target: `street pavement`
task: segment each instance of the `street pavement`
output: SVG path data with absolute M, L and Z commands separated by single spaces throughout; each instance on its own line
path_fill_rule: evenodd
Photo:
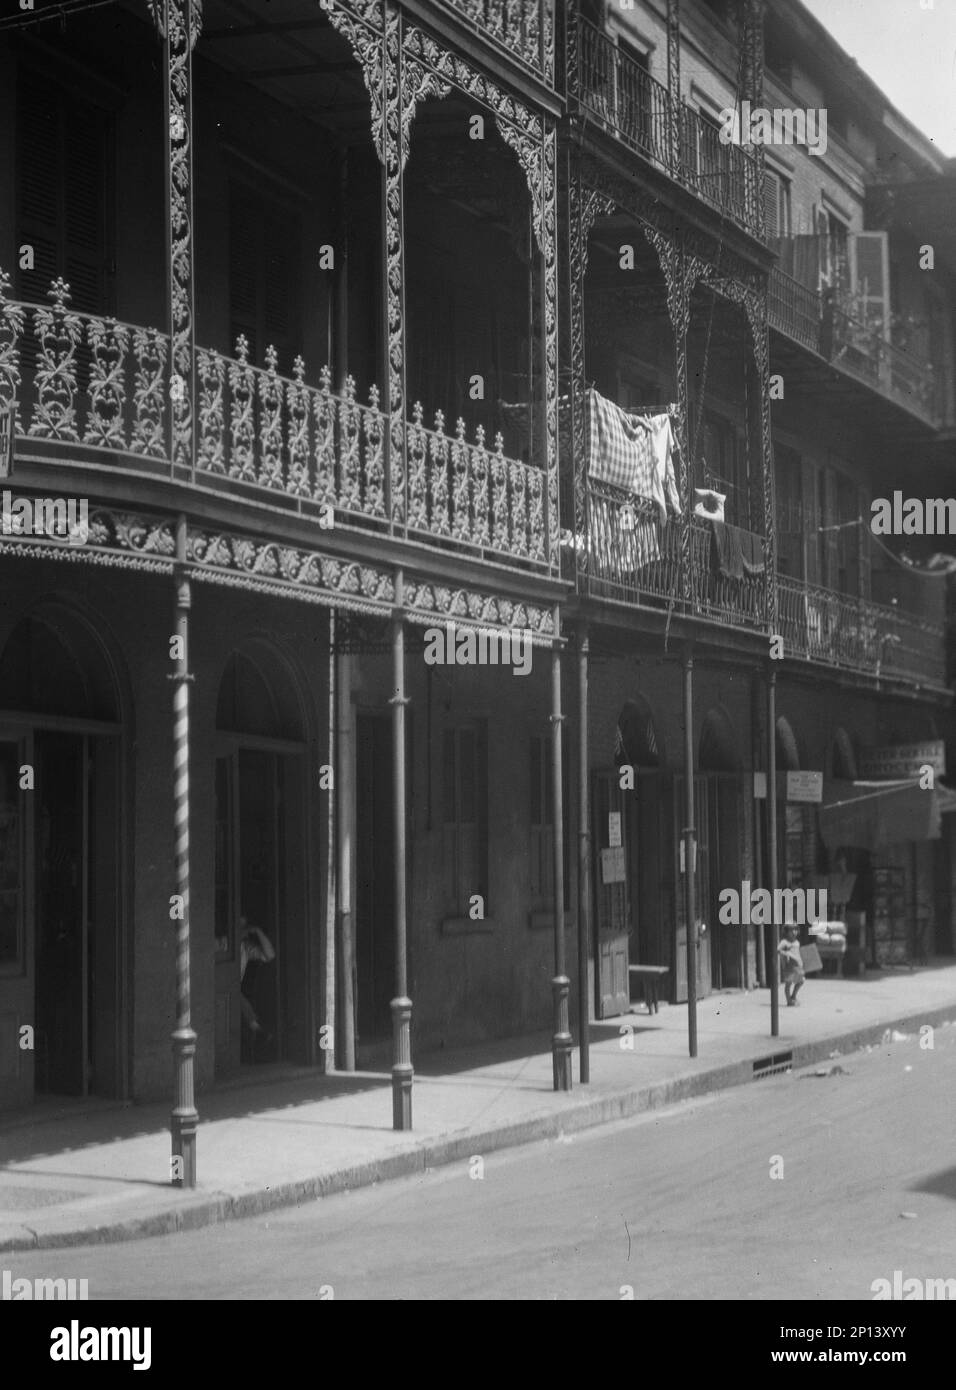
M 466 1159 L 425 1174 L 202 1231 L 109 1246 L 10 1253 L 0 1261 L 16 1277 L 87 1277 L 91 1299 L 578 1300 L 872 1300 L 879 1278 L 956 1279 L 956 1027 L 936 1029 L 931 1050 L 915 1036 L 572 1136 Z M 871 1314 L 887 1320 L 883 1302 Z
M 59 1111 L 41 1103 L 27 1116 L 0 1123 L 0 1252 L 138 1239 L 249 1216 L 449 1165 L 538 1140 L 569 1140 L 586 1130 L 726 1088 L 743 1087 L 737 1105 L 778 1081 L 754 1078 L 755 1063 L 790 1058 L 796 1068 L 879 1041 L 888 1030 L 906 1033 L 956 1020 L 956 964 L 946 962 L 913 971 L 870 973 L 859 979 L 811 978 L 801 995 L 801 1009 L 780 1008 L 780 1037 L 770 1039 L 769 992 L 721 992 L 700 1001 L 698 1013 L 699 1056 L 687 1057 L 687 1007 L 662 1005 L 657 1015 L 639 1013 L 592 1026 L 591 1085 L 576 1084 L 571 1093 L 554 1093 L 547 1037 L 520 1039 L 416 1059 L 413 1132 L 393 1132 L 388 1074 L 319 1075 L 307 1070 L 256 1069 L 251 1083 L 217 1088 L 199 1096 L 198 1187 L 191 1192 L 169 1186 L 168 1104 L 119 1107 L 91 1101 Z

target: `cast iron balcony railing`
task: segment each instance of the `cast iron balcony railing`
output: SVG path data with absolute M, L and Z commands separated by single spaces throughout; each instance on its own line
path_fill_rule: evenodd
M 444 4 L 510 58 L 518 60 L 553 87 L 555 72 L 555 0 L 443 0 Z
M 695 516 L 691 524 L 690 603 L 683 599 L 682 541 L 687 523 L 685 518 L 673 518 L 661 525 L 656 504 L 592 479 L 588 486 L 589 533 L 586 540 L 579 539 L 576 547 L 577 569 L 588 594 L 651 608 L 674 605 L 675 611 L 743 629 L 766 629 L 767 577 L 765 572 L 740 579 L 726 577 L 714 563 L 712 551 L 713 532 L 708 520 Z M 756 537 L 753 552 L 763 554 L 762 540 Z
M 797 281 L 777 266 L 770 273 L 768 307 L 771 326 L 795 341 L 824 357 L 835 367 L 913 413 L 936 429 L 945 424 L 945 410 L 941 403 L 939 374 L 933 364 L 887 339 L 882 334 L 866 324 L 834 297 L 829 298 Z
M 419 404 L 404 427 L 403 455 L 396 469 L 390 456 L 389 422 L 373 385 L 367 404 L 360 402 L 350 376 L 336 393 L 327 366 L 320 371 L 318 385 L 306 383 L 303 359 L 295 359 L 291 376 L 280 375 L 275 349 L 267 349 L 265 368 L 249 363 L 246 339 L 239 337 L 235 358 L 204 348 L 196 352 L 196 468 L 188 481 L 203 489 L 277 509 L 320 520 L 333 508 L 335 525 L 347 523 L 517 567 L 548 572 L 546 473 L 532 462 L 519 462 L 505 455 L 500 434 L 489 447 L 480 426 L 471 442 L 461 420 L 449 434 L 440 411 L 428 429 Z M 85 462 L 182 482 L 171 461 L 170 337 L 158 331 L 72 311 L 68 286 L 60 279 L 51 286 L 49 307 L 5 299 L 9 278 L 0 271 L 0 407 L 19 455 L 52 463 Z
M 766 632 L 768 573 L 740 579 L 726 576 L 715 562 L 711 522 L 695 516 L 691 523 L 690 601 L 685 600 L 682 549 L 686 518 L 673 518 L 661 525 L 657 505 L 593 480 L 588 483 L 588 537 L 564 536 L 566 550 L 572 552 L 583 593 L 650 609 L 672 609 L 675 614 L 700 617 L 725 627 Z M 886 605 L 851 597 L 778 573 L 776 631 L 783 637 L 785 655 L 871 676 L 885 676 L 939 687 L 945 685 L 945 643 L 942 623 Z M 754 556 L 762 553 L 762 538 L 752 537 L 749 549 Z
M 699 197 L 753 235 L 761 236 L 761 209 L 758 179 L 759 166 L 752 154 L 738 145 L 721 142 L 719 127 L 681 100 L 673 104 L 666 88 L 596 26 L 572 14 L 578 37 L 577 91 L 568 91 L 589 113 L 626 146 L 692 190 Z M 675 151 L 679 151 L 679 161 L 675 167 Z
M 877 676 L 890 676 L 942 687 L 945 683 L 945 648 L 943 627 L 895 608 L 848 596 L 781 575 L 777 581 L 778 623 L 787 654 L 799 654 L 813 661 Z

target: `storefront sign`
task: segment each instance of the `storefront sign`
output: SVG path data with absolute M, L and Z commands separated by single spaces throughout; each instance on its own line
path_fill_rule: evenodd
M 622 847 L 601 849 L 601 865 L 602 883 L 606 885 L 612 883 L 625 882 L 626 876 L 624 851 Z
M 791 802 L 814 803 L 822 803 L 823 781 L 823 773 L 818 771 L 799 771 L 786 773 L 787 800 Z
M 941 740 L 918 743 L 884 746 L 868 750 L 862 756 L 860 762 L 860 775 L 862 779 L 889 779 L 918 778 L 924 765 L 931 767 L 935 775 L 945 775 L 945 743 Z
M 609 847 L 613 848 L 622 846 L 621 812 L 610 812 L 608 818 Z

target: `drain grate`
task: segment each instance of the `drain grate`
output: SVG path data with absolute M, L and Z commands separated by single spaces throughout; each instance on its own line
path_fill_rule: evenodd
M 758 1079 L 767 1076 L 785 1073 L 792 1070 L 793 1060 L 793 1052 L 785 1052 L 758 1060 L 753 1063 L 753 1079 Z

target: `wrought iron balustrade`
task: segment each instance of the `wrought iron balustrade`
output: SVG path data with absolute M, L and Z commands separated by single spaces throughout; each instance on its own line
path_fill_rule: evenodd
M 837 300 L 828 303 L 824 296 L 775 266 L 769 276 L 768 312 L 771 326 L 795 341 L 827 358 L 831 363 L 867 386 L 908 409 L 936 428 L 943 424 L 944 411 L 941 405 L 938 373 L 932 364 L 889 340 L 872 327 L 864 323 Z
M 577 546 L 578 569 L 590 594 L 653 607 L 674 604 L 677 611 L 742 628 L 764 628 L 766 608 L 766 575 L 737 579 L 723 575 L 713 561 L 713 530 L 708 520 L 694 516 L 690 526 L 690 603 L 683 599 L 684 562 L 682 557 L 686 518 L 671 518 L 662 524 L 656 504 L 594 480 L 589 485 L 588 509 L 589 529 L 587 540 Z
M 770 272 L 769 284 L 768 307 L 771 325 L 812 351 L 821 353 L 822 306 L 820 295 L 777 267 Z
M 739 145 L 721 142 L 719 128 L 683 101 L 672 105 L 667 89 L 595 25 L 573 13 L 571 22 L 577 25 L 579 91 L 570 93 L 617 138 L 661 169 L 677 177 L 707 203 L 721 211 L 754 235 L 761 235 L 757 161 Z M 680 150 L 679 169 L 675 169 L 674 152 Z
M 195 468 L 188 480 L 206 489 L 323 520 L 329 507 L 339 520 L 528 568 L 549 571 L 547 474 L 540 465 L 506 457 L 500 434 L 489 447 L 480 426 L 470 442 L 461 419 L 449 434 L 440 411 L 427 429 L 420 404 L 398 432 L 401 457 L 393 458 L 389 416 L 380 407 L 378 388 L 372 385 L 367 404 L 358 401 L 352 377 L 335 393 L 328 367 L 321 369 L 317 386 L 306 381 L 303 359 L 295 359 L 290 377 L 280 374 L 275 349 L 268 347 L 263 368 L 249 362 L 246 339 L 240 337 L 234 358 L 204 347 L 196 350 Z M 33 442 L 47 441 L 51 463 L 68 458 L 110 459 L 117 468 L 183 481 L 172 463 L 172 412 L 169 337 L 161 332 L 73 311 L 68 286 L 60 279 L 51 287 L 49 307 L 8 300 L 9 277 L 0 272 L 0 409 L 9 415 L 21 451 Z
M 778 626 L 788 655 L 796 653 L 814 661 L 878 676 L 884 674 L 945 685 L 945 652 L 942 627 L 895 608 L 848 596 L 781 575 L 777 582 Z
M 444 4 L 465 20 L 483 36 L 544 78 L 549 85 L 554 83 L 555 0 L 443 0 Z

